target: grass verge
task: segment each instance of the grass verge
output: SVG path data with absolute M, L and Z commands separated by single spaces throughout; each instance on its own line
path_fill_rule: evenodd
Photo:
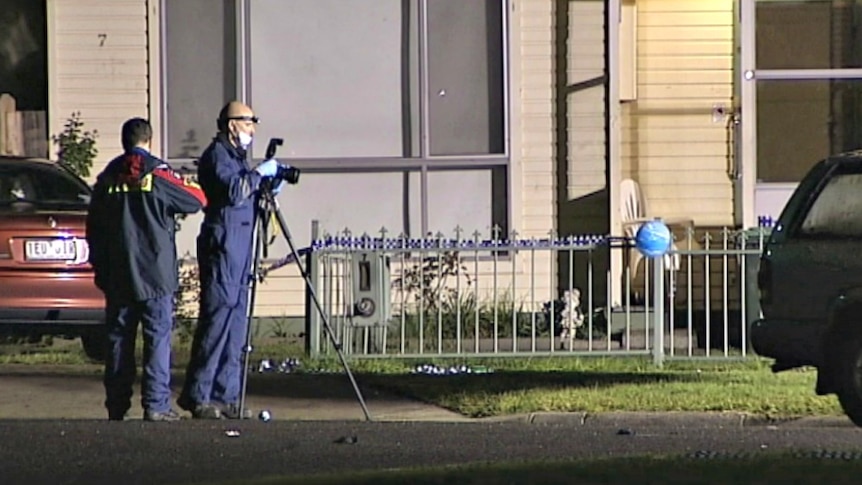
M 820 415 L 843 415 L 835 396 L 815 396 L 814 391 L 816 372 L 809 368 L 775 374 L 768 368 L 769 362 L 755 358 L 744 361 L 707 362 L 675 361 L 657 369 L 647 358 L 605 357 L 532 357 L 512 359 L 449 359 L 405 360 L 395 359 L 351 360 L 350 366 L 360 384 L 434 404 L 471 417 L 487 417 L 536 412 L 690 411 L 741 412 L 772 419 L 780 419 Z M 55 342 L 48 346 L 38 344 L 19 346 L 18 351 L 8 347 L 0 348 L 0 364 L 75 366 L 91 363 L 82 353 L 79 340 Z M 253 373 L 259 359 L 272 358 L 303 357 L 300 341 L 285 339 L 258 340 L 251 357 Z M 481 365 L 494 370 L 490 374 L 429 375 L 411 373 L 416 365 L 431 364 L 443 367 L 464 365 L 475 367 Z M 302 359 L 301 372 L 343 372 L 338 359 Z M 173 349 L 173 367 L 182 372 L 188 360 L 189 344 L 177 342 Z
M 593 413 L 619 411 L 726 411 L 743 412 L 774 419 L 819 415 L 841 415 L 842 411 L 835 396 L 816 396 L 813 391 L 817 372 L 810 369 L 797 370 L 774 374 L 762 359 L 733 363 L 684 362 L 670 363 L 658 369 L 646 360 L 629 358 L 557 358 L 484 362 L 496 370 L 490 374 L 465 374 L 448 376 L 372 373 L 363 376 L 364 383 L 442 406 L 472 417 L 485 417 L 545 411 L 569 412 L 574 411 Z

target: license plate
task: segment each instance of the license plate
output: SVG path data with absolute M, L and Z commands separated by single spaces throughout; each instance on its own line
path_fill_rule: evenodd
M 48 240 L 29 240 L 25 241 L 25 259 L 32 261 L 76 261 L 78 253 L 77 247 L 78 245 L 75 239 L 50 239 Z

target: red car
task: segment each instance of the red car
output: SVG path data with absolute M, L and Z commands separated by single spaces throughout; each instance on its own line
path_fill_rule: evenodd
M 92 358 L 101 359 L 104 351 L 104 297 L 93 281 L 93 272 L 88 262 L 88 246 L 85 239 L 85 218 L 91 191 L 86 182 L 58 164 L 45 160 L 9 157 L 0 157 L 0 333 L 33 337 L 49 334 L 82 338 L 84 350 Z

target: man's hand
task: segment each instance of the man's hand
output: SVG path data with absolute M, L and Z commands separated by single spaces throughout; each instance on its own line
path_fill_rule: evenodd
M 274 177 L 277 173 L 279 165 L 278 161 L 274 159 L 266 160 L 257 166 L 254 170 L 262 176 L 265 177 Z

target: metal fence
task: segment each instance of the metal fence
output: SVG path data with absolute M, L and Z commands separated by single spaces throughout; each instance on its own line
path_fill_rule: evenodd
M 521 238 L 516 234 L 486 238 L 475 232 L 470 238 L 437 236 L 425 239 L 355 236 L 348 232 L 316 238 L 307 256 L 308 272 L 329 327 L 345 353 L 355 357 L 452 357 L 564 355 L 651 355 L 658 365 L 668 358 L 744 358 L 748 356 L 748 327 L 760 314 L 756 288 L 757 264 L 769 228 L 738 231 L 725 228 L 689 230 L 676 239 L 672 249 L 664 258 L 642 258 L 630 239 L 596 236 Z M 335 352 L 319 311 L 307 304 L 308 347 L 313 356 Z

